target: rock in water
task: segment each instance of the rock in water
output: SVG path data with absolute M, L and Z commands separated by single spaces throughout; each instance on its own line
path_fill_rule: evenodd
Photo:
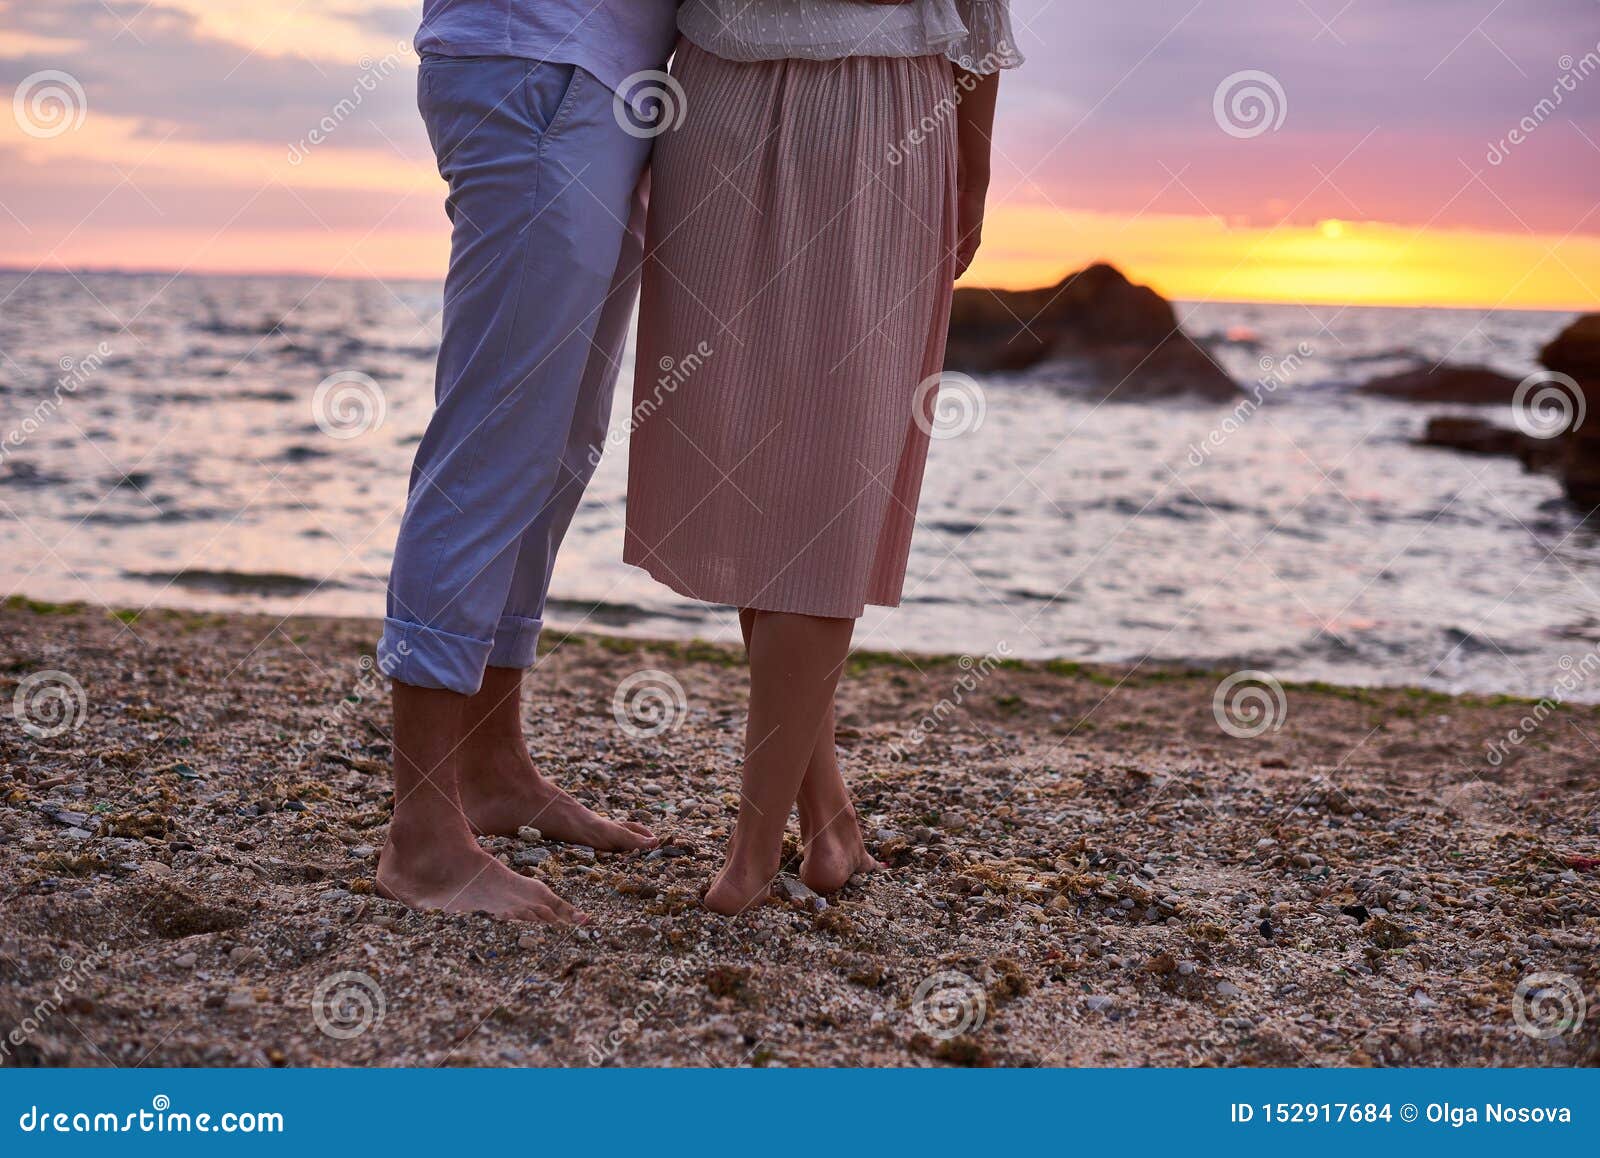
M 1575 377 L 1582 381 L 1581 374 L 1593 375 L 1600 366 L 1600 313 L 1581 316 L 1541 350 L 1540 361 L 1549 369 Z
M 1358 393 L 1375 394 L 1407 401 L 1430 403 L 1449 403 L 1510 405 L 1520 381 L 1486 367 L 1443 364 L 1437 366 L 1422 366 L 1390 376 L 1374 379 L 1357 388 Z
M 1595 412 L 1600 403 L 1600 314 L 1588 314 L 1576 320 L 1542 350 L 1540 360 L 1548 370 L 1569 376 L 1578 384 L 1578 396 L 1569 400 L 1570 425 L 1564 437 L 1561 470 L 1564 487 L 1570 500 L 1581 507 L 1590 508 L 1600 504 L 1600 419 Z M 1560 389 L 1559 383 L 1550 383 L 1551 388 Z
M 1538 438 L 1487 419 L 1474 416 L 1441 415 L 1429 418 L 1424 432 L 1417 441 L 1418 445 L 1444 448 L 1464 453 L 1516 457 L 1527 469 L 1535 471 L 1558 470 L 1564 456 L 1563 449 L 1557 441 Z
M 1022 370 L 1046 361 L 1071 363 L 1085 370 L 1097 396 L 1132 401 L 1187 395 L 1227 402 L 1241 394 L 1238 385 L 1181 329 L 1171 304 L 1149 287 L 1135 285 L 1111 265 L 1094 264 L 1053 286 L 1023 291 L 965 288 L 955 292 L 945 363 L 948 369 L 972 372 Z

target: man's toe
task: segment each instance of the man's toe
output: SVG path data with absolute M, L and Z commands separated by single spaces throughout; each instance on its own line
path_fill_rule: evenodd
M 631 821 L 622 821 L 621 827 L 643 840 L 643 845 L 635 844 L 632 847 L 641 847 L 659 843 L 660 839 L 645 825 Z

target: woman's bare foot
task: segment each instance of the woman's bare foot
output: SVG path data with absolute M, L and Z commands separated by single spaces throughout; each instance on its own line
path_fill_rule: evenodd
M 418 910 L 438 910 L 450 913 L 483 913 L 500 920 L 536 921 L 553 924 L 587 924 L 589 918 L 538 881 L 520 875 L 474 845 L 454 847 L 446 851 L 435 846 L 422 855 L 415 850 L 403 855 L 390 839 L 383 850 L 376 875 L 376 887 L 378 894 Z
M 539 775 L 522 740 L 496 737 L 469 737 L 461 748 L 459 788 L 462 806 L 474 831 L 484 835 L 512 836 L 523 826 L 536 827 L 546 838 L 607 851 L 624 851 L 653 847 L 660 842 L 647 826 L 633 822 L 616 822 L 600 816 Z
M 847 654 L 855 620 L 744 608 L 739 613 L 749 656 L 751 679 L 750 707 L 746 728 L 740 805 L 725 865 L 712 882 L 703 900 L 708 909 L 724 915 L 736 915 L 764 900 L 779 872 L 786 821 L 800 794 L 811 758 L 829 711 Z
M 805 808 L 801 809 L 802 863 L 799 873 L 801 881 L 816 893 L 832 893 L 844 887 L 855 874 L 879 872 L 886 867 L 874 859 L 866 849 L 854 808 L 847 807 L 829 816 L 811 816 Z
M 725 916 L 736 916 L 759 905 L 765 900 L 778 873 L 776 857 L 770 869 L 756 865 L 753 858 L 730 855 L 729 860 L 713 880 L 703 899 L 705 906 L 712 911 Z

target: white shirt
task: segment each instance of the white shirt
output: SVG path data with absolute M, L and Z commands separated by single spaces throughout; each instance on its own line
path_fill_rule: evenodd
M 1008 0 L 915 0 L 903 5 L 883 6 L 844 0 L 686 0 L 678 11 L 679 32 L 698 47 L 732 61 L 795 59 L 828 60 L 854 56 L 908 57 L 942 54 L 966 70 L 982 74 L 1019 66 L 1023 60 L 1012 33 Z
M 469 0 L 424 0 L 422 22 L 413 43 L 419 55 L 467 56 L 488 55 L 508 56 L 580 66 L 612 89 L 622 89 L 624 80 L 641 71 L 663 68 L 675 42 L 675 0 Z

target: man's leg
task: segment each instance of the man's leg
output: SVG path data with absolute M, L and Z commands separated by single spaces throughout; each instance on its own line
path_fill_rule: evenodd
M 568 473 L 565 463 L 595 333 L 609 299 L 632 199 L 648 147 L 615 124 L 610 91 L 585 72 L 565 66 L 496 59 L 423 63 L 423 108 L 450 192 L 447 204 L 454 225 L 433 416 L 417 450 L 410 497 L 396 546 L 383 646 L 387 674 L 406 683 L 473 694 L 493 653 L 531 649 L 538 622 L 505 614 L 525 534 L 550 509 Z
M 467 702 L 461 768 L 461 796 L 469 821 L 479 833 L 509 835 L 528 824 L 549 838 L 607 850 L 623 850 L 652 846 L 656 839 L 647 827 L 633 822 L 615 822 L 598 816 L 540 774 L 529 755 L 522 731 L 521 696 L 524 670 L 533 665 L 551 576 L 558 551 L 604 447 L 621 359 L 637 293 L 643 240 L 647 177 L 640 178 L 610 291 L 594 333 L 563 458 L 560 482 L 548 503 L 523 534 L 510 590 L 480 691 Z
M 621 247 L 620 225 L 645 158 L 645 144 L 622 132 L 612 114 L 610 91 L 587 74 L 569 66 L 496 59 L 425 62 L 419 74 L 419 102 L 449 195 L 446 206 L 454 227 L 436 386 L 436 409 L 417 452 L 410 497 L 395 552 L 379 667 L 395 680 L 396 824 L 380 861 L 380 883 L 389 894 L 418 907 L 483 908 L 460 899 L 489 870 L 460 847 L 472 838 L 459 799 L 458 777 L 467 698 L 478 691 L 495 642 L 523 534 L 555 494 L 588 353 Z M 522 909 L 488 907 L 503 916 L 531 912 L 542 885 L 513 874 L 531 904 Z M 463 855 L 433 856 L 436 843 Z M 436 860 L 432 878 L 417 879 Z
M 464 698 L 455 693 L 394 684 L 395 808 L 377 874 L 377 892 L 415 908 L 463 912 L 485 912 L 500 919 L 582 924 L 587 918 L 538 881 L 521 876 L 482 850 L 469 831 L 457 797 L 454 751 Z
M 465 816 L 475 831 L 486 834 L 513 834 L 523 826 L 535 827 L 546 838 L 613 852 L 653 847 L 659 842 L 648 827 L 632 821 L 615 822 L 597 814 L 537 772 L 524 739 L 520 709 L 523 668 L 488 667 L 480 692 L 467 701 L 459 759 L 461 803 Z

